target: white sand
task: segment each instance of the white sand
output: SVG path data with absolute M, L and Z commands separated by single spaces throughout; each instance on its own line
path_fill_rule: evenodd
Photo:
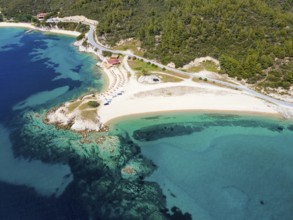
M 60 34 L 65 35 L 72 36 L 76 37 L 80 35 L 81 33 L 76 31 L 72 31 L 59 29 L 53 29 L 47 30 L 37 29 L 44 32 L 56 34 Z
M 61 111 L 57 110 L 49 114 L 47 118 L 50 123 L 68 125 L 70 121 L 73 122 L 72 130 L 98 130 L 101 124 L 106 124 L 116 118 L 129 115 L 151 113 L 170 111 L 217 111 L 242 112 L 264 114 L 269 114 L 280 115 L 280 110 L 274 105 L 243 92 L 202 82 L 194 82 L 189 79 L 184 79 L 184 81 L 179 83 L 169 83 L 147 84 L 137 82 L 135 73 L 128 65 L 126 56 L 119 68 L 115 67 L 109 69 L 103 68 L 104 72 L 108 77 L 107 89 L 100 94 L 96 94 L 96 99 L 101 105 L 98 109 L 98 114 L 97 121 L 93 122 L 82 120 L 80 116 L 81 112 L 77 111 L 69 113 L 66 108 Z M 70 17 L 65 19 L 68 23 L 82 20 L 83 18 Z M 99 54 L 91 48 L 84 48 L 84 51 Z M 213 73 L 206 71 L 202 71 L 203 77 Z M 81 49 L 81 45 L 75 44 Z M 123 94 L 117 95 L 123 90 Z M 108 106 L 103 104 L 109 103 Z
M 217 111 L 238 113 L 269 114 L 276 116 L 280 116 L 279 112 L 282 112 L 276 106 L 265 101 L 254 97 L 244 92 L 203 82 L 195 82 L 187 78 L 183 82 L 169 83 L 163 83 L 153 84 L 139 83 L 136 78 L 134 72 L 127 65 L 127 56 L 120 67 L 115 67 L 108 69 L 103 69 L 108 78 L 108 88 L 100 94 L 96 94 L 95 99 L 101 104 L 97 111 L 98 115 L 97 120 L 92 122 L 84 120 L 80 120 L 80 111 L 75 111 L 68 113 L 66 105 L 50 113 L 47 117 L 49 123 L 67 125 L 72 120 L 74 124 L 70 129 L 79 131 L 84 130 L 99 130 L 101 125 L 107 124 L 112 120 L 123 116 L 171 111 Z M 108 102 L 110 105 L 103 105 Z M 122 94 L 118 95 L 122 90 Z
M 178 83 L 164 83 L 153 85 L 140 84 L 133 79 L 132 78 L 125 88 L 125 93 L 121 96 L 114 98 L 110 105 L 106 106 L 102 105 L 98 112 L 101 123 L 104 124 L 116 118 L 128 115 L 147 113 L 152 113 L 166 111 L 203 111 L 207 110 L 212 111 L 220 111 L 243 112 L 254 113 L 279 114 L 268 103 L 264 101 L 239 91 L 226 88 L 220 87 L 205 83 L 196 83 L 189 80 Z
M 123 67 L 111 69 L 112 73 L 106 69 L 105 72 L 109 77 L 109 85 L 114 84 L 113 70 L 116 76 L 117 75 L 127 76 L 129 72 L 131 76 L 127 80 L 123 87 L 118 89 L 124 91 L 123 95 L 114 97 L 109 105 L 104 105 L 102 104 L 98 111 L 101 123 L 106 124 L 113 119 L 129 115 L 160 112 L 171 111 L 217 111 L 242 112 L 264 114 L 273 114 L 278 115 L 280 111 L 273 105 L 268 103 L 265 101 L 254 97 L 244 92 L 207 83 L 201 82 L 194 82 L 188 79 L 182 82 L 172 83 L 144 84 L 137 82 L 134 71 L 131 70 L 127 63 L 127 57 L 123 61 Z
M 32 29 L 36 29 L 36 27 L 29 23 L 21 23 L 5 22 L 0 22 L 0 27 L 19 27 Z
M 125 57 L 122 65 L 118 68 L 104 69 L 105 74 L 108 76 L 108 89 L 101 94 L 96 94 L 97 99 L 101 104 L 98 110 L 98 118 L 100 123 L 105 124 L 116 118 L 128 115 L 150 113 L 166 111 L 218 111 L 241 112 L 265 114 L 273 114 L 277 115 L 283 111 L 263 100 L 254 97 L 244 92 L 239 91 L 210 84 L 194 82 L 190 80 L 185 80 L 179 83 L 171 83 L 145 84 L 137 82 L 134 71 L 130 69 L 127 63 L 127 57 Z M 87 121 L 80 120 L 79 113 L 69 114 L 62 114 L 66 111 L 59 111 L 51 112 L 48 118 L 51 123 L 55 123 L 68 124 L 69 120 L 74 120 L 74 130 L 97 130 L 99 125 L 95 126 Z M 40 30 L 41 31 L 48 31 L 45 29 L 39 29 L 28 23 L 13 23 L 1 22 L 0 27 L 21 27 Z M 83 22 L 87 24 L 92 24 L 92 21 L 80 16 L 75 16 L 64 18 L 54 18 L 64 22 Z M 81 33 L 65 30 L 51 29 L 49 32 L 60 34 L 65 34 L 77 36 Z M 206 76 L 208 74 L 206 70 L 202 74 Z M 122 95 L 117 95 L 120 91 L 124 91 Z M 110 105 L 103 105 L 110 101 Z
M 81 33 L 76 31 L 72 31 L 59 29 L 54 28 L 50 29 L 42 28 L 35 27 L 35 26 L 29 23 L 23 23 L 5 22 L 0 22 L 0 27 L 16 27 L 25 28 L 29 29 L 36 30 L 48 33 L 61 34 L 65 35 L 74 36 L 75 37 L 80 35 Z
M 89 19 L 84 16 L 71 16 L 67 17 L 63 17 L 61 18 L 57 17 L 49 19 L 50 20 L 53 22 L 57 22 L 56 23 L 60 22 L 81 23 L 89 25 L 96 25 L 94 26 L 98 25 L 98 21 Z

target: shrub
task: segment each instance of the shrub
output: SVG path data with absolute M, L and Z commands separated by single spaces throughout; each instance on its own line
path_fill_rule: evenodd
M 87 104 L 91 107 L 95 108 L 99 106 L 100 104 L 96 101 L 89 101 Z
M 77 42 L 78 41 L 84 38 L 85 35 L 84 34 L 80 34 L 80 35 L 76 37 Z
M 87 40 L 83 41 L 82 46 L 87 47 L 88 45 L 87 41 L 85 41 Z
M 103 51 L 102 53 L 104 57 L 111 57 L 112 55 L 112 53 L 108 51 Z

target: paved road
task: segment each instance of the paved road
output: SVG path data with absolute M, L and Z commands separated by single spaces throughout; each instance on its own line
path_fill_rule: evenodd
M 90 25 L 90 29 L 87 36 L 88 38 L 89 43 L 96 48 L 102 51 L 105 51 L 117 54 L 125 55 L 137 58 L 137 59 L 141 59 L 146 62 L 148 62 L 157 66 L 161 68 L 165 68 L 167 70 L 173 71 L 173 72 L 189 76 L 191 77 L 200 78 L 200 77 L 195 75 L 191 73 L 189 73 L 170 67 L 164 65 L 155 61 L 142 57 L 135 55 L 129 51 L 113 50 L 104 46 L 98 42 L 95 41 L 94 37 L 95 31 L 95 27 L 92 25 Z M 207 77 L 207 80 L 222 85 L 235 89 L 246 92 L 251 95 L 267 101 L 275 104 L 282 107 L 293 108 L 293 103 L 279 100 L 273 98 L 255 91 L 243 85 L 237 85 L 219 80 L 210 78 Z

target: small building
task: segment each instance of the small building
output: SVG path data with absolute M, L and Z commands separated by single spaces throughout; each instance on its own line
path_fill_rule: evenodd
M 120 64 L 120 63 L 119 59 L 111 57 L 112 58 L 110 58 L 105 61 L 105 65 L 107 68 L 111 68 L 112 67 Z
M 119 57 L 119 55 L 117 54 L 112 54 L 111 58 L 113 58 L 118 59 Z
M 43 21 L 46 15 L 46 13 L 42 13 L 44 12 L 40 13 L 37 15 L 37 19 L 40 21 Z

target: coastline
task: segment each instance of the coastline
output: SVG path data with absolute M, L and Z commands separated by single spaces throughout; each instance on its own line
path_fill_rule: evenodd
M 278 106 L 250 95 L 242 91 L 215 85 L 211 83 L 199 82 L 192 81 L 192 78 L 186 79 L 179 83 L 175 83 L 167 82 L 163 83 L 151 84 L 144 82 L 138 82 L 135 73 L 129 66 L 127 62 L 127 55 L 118 67 L 107 68 L 101 64 L 100 68 L 105 78 L 105 85 L 100 93 L 92 93 L 93 98 L 89 99 L 91 94 L 85 94 L 81 98 L 69 101 L 60 106 L 49 111 L 46 118 L 46 123 L 65 126 L 74 131 L 80 131 L 93 130 L 98 131 L 104 126 L 108 126 L 117 120 L 131 116 L 137 116 L 150 115 L 179 112 L 192 112 L 199 113 L 210 112 L 222 114 L 259 115 L 281 118 L 286 116 Z M 81 116 L 82 112 L 78 110 L 74 112 L 66 112 L 68 106 L 81 100 L 84 105 L 87 99 L 93 101 L 97 101 L 100 105 L 96 110 L 96 116 L 89 120 L 84 120 Z M 38 28 L 31 24 L 27 23 L 17 23 L 1 22 L 0 27 L 17 27 L 31 29 L 41 31 L 45 33 L 64 34 L 77 37 L 80 33 L 77 32 L 55 29 L 46 29 Z M 82 46 L 82 40 L 74 43 L 80 52 L 91 53 L 101 59 L 101 55 L 100 51 L 95 51 L 94 47 L 90 45 L 86 47 Z M 123 91 L 123 95 L 118 95 L 119 91 Z M 119 85 L 123 79 L 123 85 Z M 68 126 L 73 122 L 74 126 Z M 108 101 L 110 105 L 105 105 Z M 289 117 L 292 113 L 288 113 Z
M 151 112 L 132 114 L 120 116 L 112 119 L 107 122 L 106 125 L 110 127 L 114 125 L 118 124 L 126 120 L 135 120 L 141 118 L 155 117 L 157 116 L 161 117 L 162 116 L 171 116 L 194 114 L 200 115 L 203 114 L 207 114 L 224 115 L 229 116 L 233 115 L 238 116 L 247 116 L 268 118 L 273 119 L 282 120 L 284 119 L 281 114 L 277 113 L 258 112 L 248 111 L 242 111 L 220 110 L 200 109 L 197 109 L 193 110 L 175 110 L 163 111 Z
M 11 27 L 12 28 L 22 28 L 35 30 L 40 31 L 46 33 L 58 34 L 70 36 L 76 37 L 80 35 L 81 33 L 76 31 L 72 31 L 59 29 L 53 28 L 54 29 L 39 28 L 30 23 L 26 23 L 20 22 L 21 23 L 11 22 L 0 22 L 0 28 L 3 27 L 7 27 L 7 28 Z
M 125 94 L 114 98 L 109 106 L 102 105 L 99 109 L 98 112 L 101 123 L 108 125 L 113 122 L 117 118 L 126 117 L 130 115 L 143 115 L 174 112 L 207 112 L 224 113 L 258 115 L 270 116 L 282 118 L 282 113 L 275 108 L 273 108 L 274 105 L 245 93 L 240 91 L 235 90 L 201 82 L 194 82 L 187 80 L 177 83 L 162 83 L 153 85 L 138 82 L 134 79 L 130 78 L 125 88 Z
M 10 80 L 16 84 L 8 84 L 9 80 L 3 79 L 5 103 L 13 112 L 3 125 L 0 134 L 5 141 L 2 148 L 4 153 L 0 153 L 3 181 L 11 181 L 11 185 L 25 188 L 29 193 L 22 195 L 18 188 L 7 190 L 4 186 L 2 214 L 9 216 L 36 216 L 40 219 L 48 217 L 55 218 L 105 219 L 109 218 L 144 219 L 235 219 L 249 216 L 263 218 L 282 216 L 290 218 L 291 207 L 288 201 L 292 195 L 289 187 L 293 184 L 293 175 L 290 171 L 293 164 L 293 149 L 289 146 L 293 141 L 293 109 L 284 109 L 278 105 L 254 96 L 250 93 L 215 83 L 205 78 L 204 72 L 200 72 L 204 78 L 196 81 L 193 76 L 176 81 L 171 78 L 165 79 L 163 72 L 142 74 L 127 55 L 118 57 L 121 64 L 108 68 L 100 63 L 99 57 L 102 53 L 82 40 L 55 33 L 15 26 L 2 29 L 3 37 L 3 66 L 12 74 L 16 71 L 18 80 Z M 20 89 L 19 82 L 24 87 L 24 91 L 39 85 L 40 91 L 22 92 L 23 98 L 15 105 L 8 102 L 15 100 L 10 89 Z M 47 68 L 42 61 L 33 63 L 39 55 L 44 53 L 52 65 Z M 16 52 L 11 49 L 5 51 L 5 45 L 15 45 Z M 15 209 L 13 205 L 24 201 L 23 205 L 19 206 Z M 286 120 L 286 110 L 291 118 Z M 25 47 L 27 53 L 22 56 L 22 52 Z M 34 198 L 29 192 L 37 192 Z M 22 65 L 28 55 L 30 59 Z M 56 78 L 58 83 L 50 85 Z M 18 192 L 18 197 L 10 196 Z M 55 92 L 64 87 L 70 88 Z M 159 81 L 152 80 L 155 75 Z M 50 96 L 52 101 L 45 102 Z M 104 62 L 110 59 L 102 57 Z M 63 68 L 52 68 L 58 65 Z M 6 145 L 9 147 L 8 155 Z
M 151 84 L 144 82 L 138 82 L 133 72 L 129 77 L 129 72 L 127 66 L 127 56 L 118 67 L 112 67 L 108 69 L 102 66 L 101 70 L 106 76 L 108 83 L 108 88 L 100 93 L 95 93 L 91 95 L 83 96 L 82 100 L 77 100 L 71 101 L 51 112 L 48 115 L 46 123 L 65 126 L 77 132 L 84 131 L 98 131 L 104 127 L 110 126 L 116 119 L 127 118 L 130 116 L 137 116 L 150 115 L 179 112 L 193 112 L 198 113 L 209 112 L 223 114 L 254 115 L 261 115 L 276 118 L 284 118 L 283 112 L 274 105 L 268 102 L 252 96 L 244 92 L 222 86 L 220 87 L 211 83 L 199 82 L 195 82 L 190 79 L 186 79 L 180 82 L 171 82 Z M 92 121 L 86 120 L 81 117 L 82 113 L 78 108 L 84 105 L 88 101 L 95 101 L 101 104 L 96 110 L 96 116 Z M 74 104 L 78 104 L 74 111 L 69 110 Z M 85 52 L 92 52 L 92 47 L 81 51 Z M 123 95 L 118 95 L 118 91 L 123 91 Z M 123 81 L 122 85 L 119 84 Z M 94 110 L 89 108 L 88 110 Z

